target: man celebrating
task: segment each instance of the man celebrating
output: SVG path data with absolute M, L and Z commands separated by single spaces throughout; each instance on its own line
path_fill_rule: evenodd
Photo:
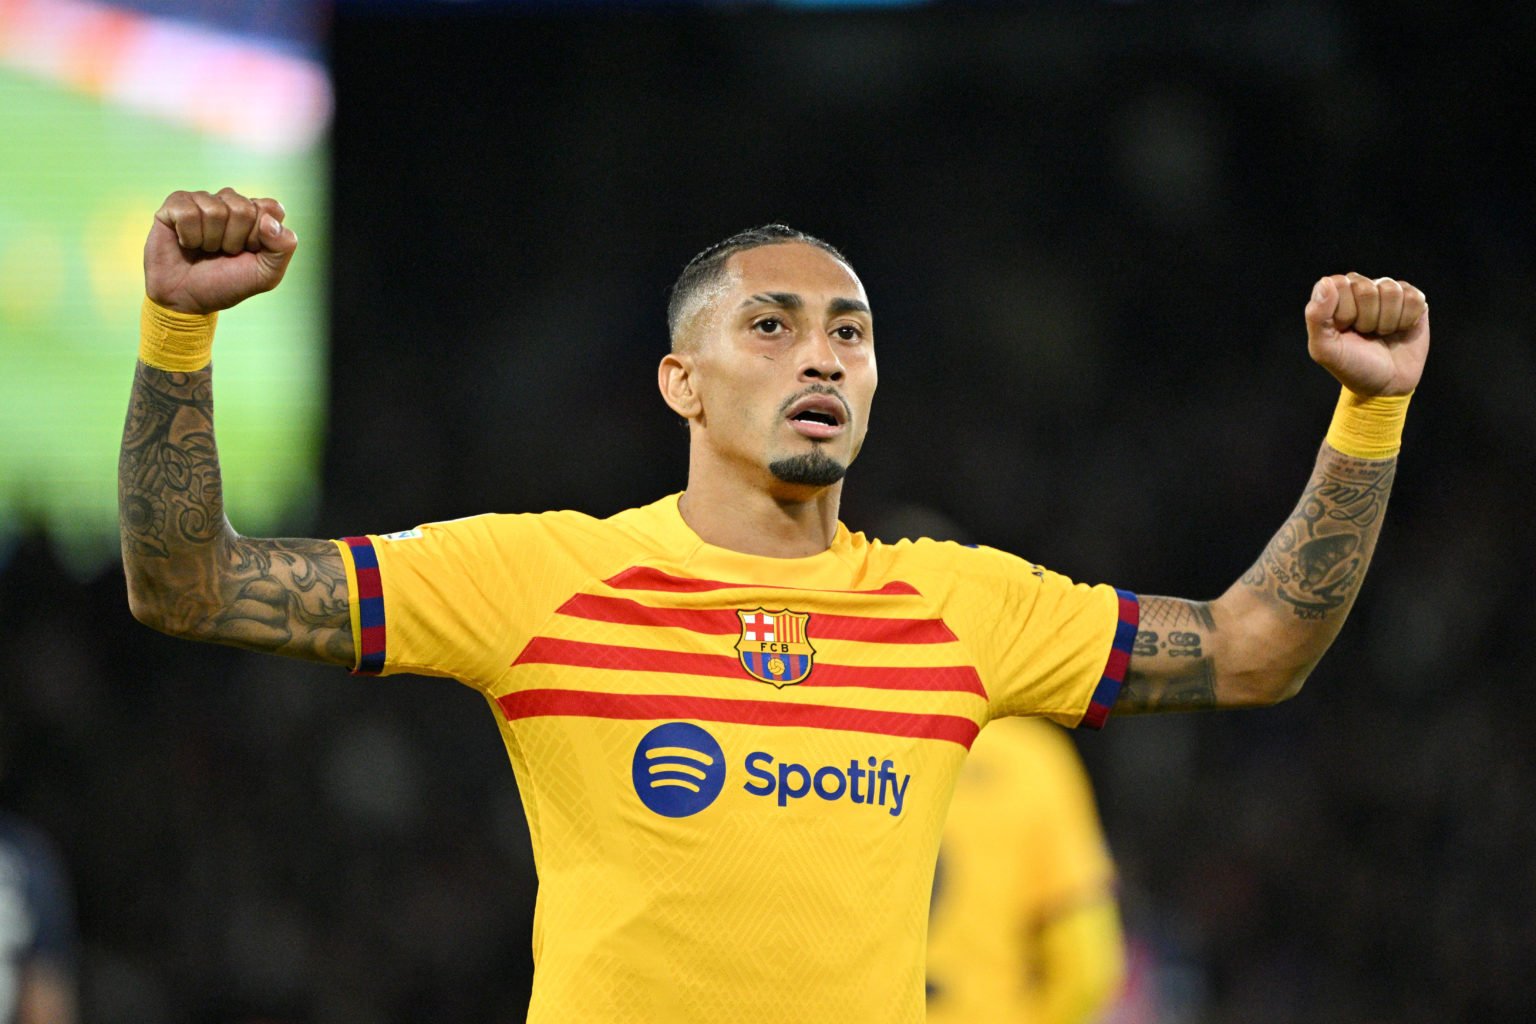
M 1336 634 L 1357 594 L 1380 529 L 1406 407 L 1428 352 L 1425 297 L 1408 284 L 1350 274 L 1320 278 L 1305 309 L 1310 354 L 1344 385 L 1338 410 L 1302 500 L 1250 570 L 1217 600 L 1202 602 L 1084 586 L 1006 552 L 923 540 L 884 544 L 850 532 L 837 521 L 844 474 L 864 442 L 877 378 L 871 305 L 849 263 L 830 245 L 777 224 L 737 235 L 695 257 L 675 283 L 668 315 L 672 343 L 657 372 L 661 396 L 690 429 L 687 491 L 603 520 L 572 512 L 485 516 L 336 541 L 243 538 L 225 519 L 212 420 L 211 350 L 215 313 L 278 284 L 298 243 L 278 203 L 225 191 L 172 194 L 156 214 L 145 249 L 146 291 L 141 348 L 119 466 L 122 539 L 130 603 L 137 618 L 170 634 L 341 664 L 363 673 L 412 672 L 456 678 L 487 697 L 518 777 L 540 877 L 531 1021 L 921 1021 L 926 913 L 936 851 L 955 777 L 980 726 L 1001 715 L 1033 715 L 1099 727 L 1109 713 L 1267 705 L 1294 695 Z

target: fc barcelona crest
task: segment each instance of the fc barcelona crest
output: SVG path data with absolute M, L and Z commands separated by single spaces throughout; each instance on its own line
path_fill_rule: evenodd
M 771 612 L 760 607 L 752 611 L 736 610 L 741 626 L 741 635 L 736 645 L 743 668 L 754 678 L 780 688 L 802 682 L 811 672 L 815 651 L 809 641 L 806 629 L 810 614 L 793 612 L 786 609 Z

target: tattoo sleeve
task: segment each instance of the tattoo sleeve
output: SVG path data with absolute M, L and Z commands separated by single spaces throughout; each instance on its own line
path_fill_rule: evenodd
M 1208 603 L 1147 595 L 1141 599 L 1141 620 L 1134 642 L 1132 658 L 1115 707 L 1116 714 L 1208 709 L 1216 706 L 1215 674 L 1208 644 L 1216 625 Z
M 1397 460 L 1366 460 L 1345 455 L 1324 444 L 1302 499 L 1251 567 L 1219 600 L 1208 603 L 1153 596 L 1141 598 L 1141 621 L 1116 709 L 1117 714 L 1269 704 L 1293 694 L 1336 636 L 1361 587 L 1380 532 Z
M 175 374 L 139 364 L 134 381 L 119 460 L 119 506 L 122 549 L 131 605 L 137 617 L 175 635 L 343 665 L 354 661 L 345 565 L 334 544 L 326 540 L 245 538 L 231 528 L 224 513 L 219 462 L 214 438 L 211 370 Z
M 1294 511 L 1239 583 L 1301 620 L 1333 621 L 1335 633 L 1358 593 L 1378 538 L 1396 468 L 1396 459 L 1366 460 L 1344 455 L 1324 445 L 1311 481 Z

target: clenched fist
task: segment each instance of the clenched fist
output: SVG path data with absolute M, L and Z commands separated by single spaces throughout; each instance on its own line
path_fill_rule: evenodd
M 253 295 L 273 289 L 281 281 L 297 245 L 297 236 L 282 223 L 286 214 L 280 202 L 269 198 L 250 199 L 226 187 L 217 193 L 177 191 L 169 195 L 156 213 L 144 249 L 145 284 L 147 297 L 167 308 L 187 313 L 210 313 L 231 307 Z
M 1427 301 L 1422 291 L 1407 283 L 1384 277 L 1372 280 L 1356 273 L 1320 278 L 1305 309 L 1309 355 L 1353 393 L 1363 397 L 1403 395 L 1412 392 L 1418 385 L 1428 351 L 1430 335 Z

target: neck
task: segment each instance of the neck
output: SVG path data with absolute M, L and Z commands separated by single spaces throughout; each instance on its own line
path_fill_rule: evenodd
M 828 550 L 836 534 L 842 482 L 820 488 L 781 486 L 777 491 L 754 487 L 723 485 L 718 477 L 691 472 L 687 489 L 678 503 L 684 521 L 705 543 L 746 554 L 783 558 L 808 557 Z

